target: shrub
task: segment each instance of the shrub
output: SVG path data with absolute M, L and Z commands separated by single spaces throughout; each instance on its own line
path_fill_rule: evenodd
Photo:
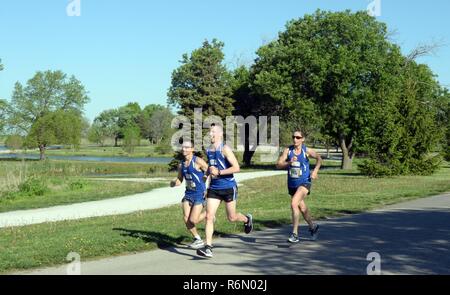
M 19 185 L 19 192 L 24 193 L 31 196 L 40 196 L 44 195 L 47 191 L 49 191 L 47 184 L 45 180 L 41 178 L 37 178 L 31 177 L 33 178 L 28 178 L 26 181 Z

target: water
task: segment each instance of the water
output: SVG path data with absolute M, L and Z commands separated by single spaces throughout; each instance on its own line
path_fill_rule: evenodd
M 49 159 L 60 160 L 83 161 L 110 162 L 129 163 L 156 163 L 167 164 L 173 159 L 169 158 L 164 158 L 150 157 L 142 158 L 120 157 L 106 157 L 84 156 L 68 156 L 50 155 L 45 157 Z M 0 159 L 39 159 L 39 154 L 0 154 Z
M 0 150 L 6 150 L 8 149 L 4 146 L 1 146 L 0 144 Z

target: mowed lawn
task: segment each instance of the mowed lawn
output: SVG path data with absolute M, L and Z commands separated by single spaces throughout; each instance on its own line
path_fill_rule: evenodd
M 0 229 L 0 272 L 7 272 L 16 270 L 63 264 L 69 252 L 76 252 L 80 254 L 82 261 L 97 258 L 153 249 L 187 242 L 191 239 L 183 225 L 180 206 L 177 205 L 160 209 L 137 212 L 132 214 L 84 219 L 84 220 L 60 222 L 4 229 Z M 440 171 L 432 176 L 409 176 L 380 179 L 364 177 L 355 172 L 345 172 L 338 170 L 323 171 L 313 185 L 312 192 L 307 201 L 316 219 L 364 211 L 403 201 L 450 191 L 450 166 L 446 163 Z M 289 197 L 286 191 L 286 176 L 275 176 L 245 181 L 239 189 L 238 210 L 244 213 L 251 212 L 254 216 L 256 230 L 290 223 Z M 243 224 L 233 224 L 226 221 L 223 205 L 221 205 L 216 221 L 216 235 L 242 232 Z M 199 226 L 203 237 L 204 224 Z

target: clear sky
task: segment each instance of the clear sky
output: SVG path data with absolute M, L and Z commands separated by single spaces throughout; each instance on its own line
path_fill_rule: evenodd
M 91 102 L 85 106 L 86 116 L 91 120 L 103 110 L 117 107 L 136 100 L 142 106 L 152 103 L 166 104 L 166 94 L 170 85 L 171 73 L 178 65 L 183 53 L 188 53 L 200 46 L 205 39 L 217 38 L 225 43 L 226 64 L 230 67 L 240 64 L 252 64 L 256 49 L 263 44 L 276 38 L 279 31 L 283 30 L 287 21 L 313 12 L 317 9 L 336 11 L 348 9 L 354 11 L 366 9 L 373 0 L 225 0 L 221 1 L 201 0 L 166 0 L 162 1 L 146 0 L 81 0 L 81 16 L 67 16 L 66 7 L 75 0 L 0 0 L 0 58 L 6 69 L 0 73 L 0 97 L 9 101 L 15 81 L 20 81 L 23 85 L 39 70 L 59 70 L 76 76 L 88 90 Z M 422 58 L 420 62 L 427 63 L 437 75 L 440 83 L 450 88 L 450 0 L 417 1 L 411 0 L 380 0 L 381 6 L 379 20 L 386 23 L 391 31 L 396 31 L 392 38 L 407 53 L 418 44 L 436 41 L 445 44 L 432 56 Z

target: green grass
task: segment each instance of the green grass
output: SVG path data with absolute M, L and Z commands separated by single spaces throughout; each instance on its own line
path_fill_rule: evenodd
M 84 178 L 64 177 L 50 177 L 45 180 L 46 187 L 49 189 L 42 195 L 36 195 L 29 192 L 19 191 L 5 194 L 0 197 L 0 212 L 5 212 L 9 211 L 49 207 L 59 205 L 64 205 L 89 201 L 93 201 L 124 196 L 139 193 L 146 192 L 159 187 L 168 186 L 167 182 L 156 182 L 152 183 L 132 182 L 109 181 L 89 180 Z
M 0 159 L 0 179 L 12 175 L 18 175 L 21 173 L 25 173 L 33 175 L 72 176 L 96 176 L 116 174 L 125 174 L 129 176 L 150 177 L 148 176 L 156 177 L 173 176 L 175 173 L 169 172 L 167 164 L 147 163 L 125 163 L 103 162 L 77 161 L 49 160 L 42 161 L 34 160 L 20 160 Z
M 167 165 L 163 164 L 131 163 L 117 163 L 66 161 L 58 161 L 52 160 L 40 161 L 0 160 L 0 212 L 24 209 L 38 208 L 117 197 L 148 191 L 155 188 L 167 185 L 167 181 L 151 183 L 141 183 L 109 181 L 105 184 L 106 180 L 89 180 L 91 176 L 100 177 L 157 177 L 170 178 L 175 177 L 175 173 L 167 171 Z
M 82 146 L 78 149 L 67 148 L 55 149 L 46 150 L 45 154 L 48 155 L 73 156 L 84 156 L 107 157 L 133 157 L 131 158 L 140 157 L 172 157 L 173 153 L 160 154 L 155 151 L 156 146 L 137 146 L 133 153 L 129 153 L 125 152 L 123 148 L 119 146 L 120 147 L 107 146 L 103 147 L 87 146 Z M 30 150 L 26 153 L 33 154 L 39 154 L 39 150 Z
M 73 251 L 79 253 L 83 261 L 91 259 L 147 250 L 188 241 L 190 238 L 184 226 L 179 205 L 164 208 L 139 212 L 131 214 L 88 219 L 0 229 L 0 272 L 63 264 L 68 253 Z M 450 167 L 447 163 L 439 172 L 432 176 L 408 176 L 379 179 L 369 178 L 359 175 L 357 171 L 346 172 L 342 171 L 324 171 L 313 185 L 312 192 L 307 201 L 313 215 L 317 219 L 351 213 L 356 213 L 398 202 L 436 194 L 450 190 Z M 287 193 L 285 176 L 284 175 L 246 181 L 239 191 L 238 209 L 242 212 L 250 212 L 255 216 L 255 230 L 290 223 L 289 197 Z M 216 233 L 224 234 L 242 232 L 242 224 L 233 224 L 226 221 L 222 204 L 217 216 Z M 199 225 L 202 235 L 204 226 Z

